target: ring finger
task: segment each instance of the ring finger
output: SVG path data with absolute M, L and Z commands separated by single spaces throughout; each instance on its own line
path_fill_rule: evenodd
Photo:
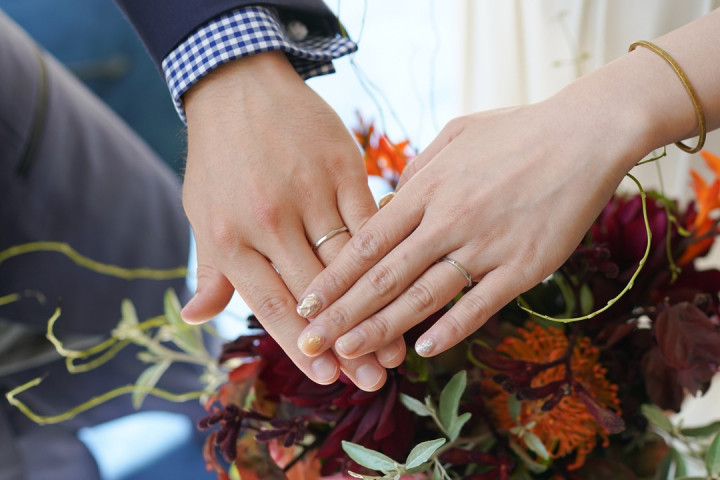
M 393 339 L 402 334 L 439 310 L 454 298 L 468 283 L 465 275 L 460 273 L 457 268 L 444 261 L 438 261 L 432 266 L 390 304 L 355 327 L 336 341 L 335 345 L 336 353 L 345 358 L 353 358 L 384 347 Z
M 392 302 L 431 266 L 427 259 L 441 257 L 443 253 L 455 249 L 451 246 L 443 245 L 441 240 L 419 227 L 378 263 L 367 271 L 341 298 L 317 315 L 311 324 L 303 333 L 298 342 L 302 351 L 310 356 L 316 355 L 331 347 L 339 337 Z M 408 258 L 405 252 L 423 252 L 422 258 Z
M 297 239 L 297 241 L 287 241 L 275 251 L 261 252 L 267 257 L 272 259 L 273 265 L 277 268 L 289 294 L 295 301 L 292 310 L 288 315 L 292 315 L 306 326 L 307 321 L 298 316 L 294 307 L 297 297 L 307 285 L 311 279 L 321 271 L 323 267 L 322 263 L 316 258 L 310 245 L 303 240 Z M 337 360 L 342 371 L 360 388 L 367 391 L 375 390 L 381 387 L 386 378 L 385 368 L 381 365 L 374 354 L 371 353 L 351 360 L 338 357 Z M 297 350 L 297 335 L 294 344 L 294 350 Z M 280 280 L 275 273 L 276 282 Z M 315 377 L 310 376 L 313 380 L 318 381 Z M 282 335 L 288 335 L 284 331 Z

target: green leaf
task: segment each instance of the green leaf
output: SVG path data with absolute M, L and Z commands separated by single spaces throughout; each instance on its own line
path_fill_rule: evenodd
M 720 421 L 717 421 L 710 424 L 704 426 L 696 427 L 688 427 L 680 429 L 680 434 L 685 435 L 683 436 L 698 437 L 709 436 L 716 433 L 716 432 L 720 431 Z
M 720 476 L 720 432 L 714 438 L 708 450 L 706 457 L 706 465 L 709 475 L 714 478 Z
M 457 439 L 459 435 L 462 428 L 471 417 L 473 415 L 469 412 L 466 412 L 455 419 L 448 432 L 451 442 Z
M 673 448 L 671 448 L 671 452 L 675 466 L 675 470 L 674 477 L 676 479 L 681 478 L 687 476 L 687 469 L 685 460 L 683 456 L 680 452 Z
M 391 458 L 383 454 L 354 443 L 346 441 L 342 441 L 342 447 L 349 457 L 359 464 L 365 467 L 373 470 L 387 472 L 396 471 L 398 464 Z
M 519 422 L 521 410 L 521 402 L 517 398 L 515 394 L 508 396 L 508 405 L 510 416 L 517 425 Z
M 230 466 L 228 473 L 231 480 L 241 480 L 241 476 L 235 462 L 233 462 Z
M 653 480 L 667 480 L 669 477 L 670 468 L 672 464 L 672 452 L 668 452 L 663 458 L 658 465 L 655 471 L 654 475 Z
M 378 476 L 373 476 L 360 474 L 355 472 L 351 471 L 348 470 L 348 474 L 352 477 L 364 480 L 375 480 L 387 478 L 389 478 L 385 476 L 380 477 Z
M 654 405 L 648 404 L 644 404 L 641 408 L 643 415 L 653 424 L 659 428 L 667 432 L 672 432 L 673 428 L 672 424 L 667 416 L 660 408 Z
M 414 349 L 410 349 L 407 353 L 404 364 L 415 375 L 407 375 L 404 377 L 414 383 L 427 382 L 429 375 L 428 360 L 425 358 L 420 356 Z
M 593 311 L 594 307 L 594 295 L 592 291 L 588 285 L 584 284 L 580 290 L 580 298 L 581 314 L 587 314 Z
M 136 385 L 148 389 L 154 388 L 162 376 L 171 365 L 172 361 L 168 359 L 162 361 L 149 366 L 141 373 L 136 382 Z M 144 400 L 148 396 L 148 391 L 135 391 L 132 395 L 132 402 L 133 408 L 138 409 L 140 408 Z
M 442 391 L 440 395 L 439 406 L 439 419 L 446 430 L 450 430 L 456 418 L 460 400 L 463 393 L 466 387 L 467 377 L 466 371 L 462 370 L 454 375 Z
M 136 311 L 132 302 L 128 299 L 123 299 L 121 303 L 121 319 L 117 327 L 122 329 L 127 328 L 133 328 L 139 324 L 138 319 Z
M 418 400 L 405 394 L 400 393 L 400 400 L 403 405 L 410 410 L 419 416 L 432 416 L 433 412 L 424 404 Z
M 524 440 L 527 447 L 545 461 L 549 459 L 549 455 L 544 444 L 542 442 L 534 433 L 527 431 L 523 437 Z
M 443 438 L 422 442 L 413 448 L 409 454 L 406 461 L 405 466 L 408 470 L 414 468 L 428 461 L 438 448 L 443 445 L 447 440 Z
M 405 469 L 405 473 L 410 474 L 419 473 L 427 471 L 433 464 L 435 462 L 429 461 L 428 461 L 416 467 L 411 468 L 407 468 Z
M 433 470 L 432 480 L 443 480 L 442 478 L 442 474 L 441 467 L 437 464 L 435 464 L 435 468 Z
M 169 289 L 165 292 L 164 299 L 164 312 L 166 316 L 174 334 L 173 339 L 178 346 L 187 352 L 197 354 L 203 352 L 204 349 L 201 336 L 200 329 L 190 325 L 183 321 L 180 314 L 181 307 L 174 290 Z
M 515 453 L 522 461 L 527 469 L 533 473 L 542 473 L 547 470 L 547 466 L 539 463 L 532 459 L 524 449 L 514 441 L 510 440 L 510 447 Z

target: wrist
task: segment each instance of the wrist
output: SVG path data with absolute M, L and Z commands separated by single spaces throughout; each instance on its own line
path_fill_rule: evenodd
M 265 99 L 280 92 L 286 92 L 298 85 L 304 85 L 304 82 L 292 66 L 284 53 L 280 51 L 269 51 L 233 60 L 218 67 L 190 88 L 183 96 L 188 122 L 188 130 L 207 123 L 205 121 L 223 115 L 236 115 L 246 113 L 249 104 L 260 99 Z
M 612 158 L 618 168 L 627 172 L 643 157 L 653 150 L 696 134 L 698 128 L 695 111 L 692 102 L 683 86 L 669 65 L 652 51 L 637 49 L 632 52 L 571 84 L 556 95 L 559 101 L 582 108 L 582 123 L 592 128 L 605 144 L 601 147 L 614 149 Z

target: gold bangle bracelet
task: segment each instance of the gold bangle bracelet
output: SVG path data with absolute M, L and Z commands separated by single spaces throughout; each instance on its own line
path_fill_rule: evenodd
M 664 50 L 658 46 L 648 41 L 637 41 L 630 45 L 629 51 L 633 51 L 638 46 L 644 47 L 652 51 L 658 55 L 670 65 L 680 80 L 690 97 L 695 109 L 699 127 L 698 144 L 693 148 L 689 147 L 680 141 L 675 143 L 676 146 L 687 153 L 695 153 L 701 150 L 704 145 L 706 137 L 706 122 L 704 113 L 696 92 L 685 73 L 676 61 Z

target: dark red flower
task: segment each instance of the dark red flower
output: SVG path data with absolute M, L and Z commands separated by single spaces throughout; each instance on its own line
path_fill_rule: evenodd
M 392 458 L 404 458 L 410 449 L 414 431 L 412 414 L 398 400 L 398 396 L 404 385 L 410 383 L 395 370 L 389 370 L 387 383 L 377 392 L 366 392 L 359 389 L 344 375 L 332 385 L 320 385 L 307 378 L 268 334 L 255 337 L 251 342 L 239 340 L 245 350 L 241 351 L 237 348 L 228 348 L 238 356 L 257 356 L 260 360 L 258 378 L 262 386 L 258 391 L 263 392 L 263 399 L 278 403 L 295 405 L 307 409 L 303 417 L 311 421 L 307 428 L 312 428 L 312 423 L 334 422 L 334 426 L 327 432 L 314 431 L 325 436 L 318 447 L 317 458 L 323 459 L 323 474 L 334 473 L 349 464 L 349 459 L 341 447 L 341 440 L 348 440 L 366 447 L 382 451 Z M 284 434 L 297 436 L 289 426 L 286 432 L 280 428 L 277 436 Z M 260 433 L 262 440 L 270 439 L 275 433 Z
M 679 410 L 684 394 L 683 389 L 693 395 L 700 391 L 705 392 L 709 386 L 711 378 L 717 373 L 720 363 L 720 328 L 700 309 L 687 301 L 679 304 L 667 306 L 658 316 L 655 322 L 655 337 L 658 345 L 647 354 L 643 361 L 643 368 L 646 380 L 646 387 L 651 400 L 662 408 Z

